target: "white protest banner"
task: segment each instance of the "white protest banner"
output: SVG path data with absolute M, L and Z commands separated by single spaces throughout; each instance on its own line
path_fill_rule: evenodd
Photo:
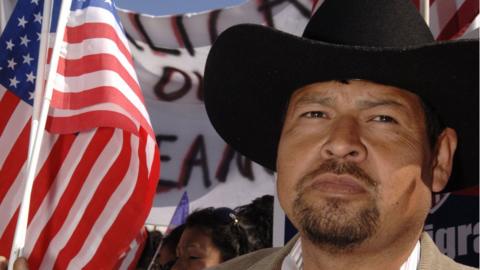
M 211 44 L 219 34 L 230 26 L 241 23 L 251 23 L 267 25 L 300 36 L 309 18 L 313 1 L 305 0 L 275 1 L 256 1 L 250 0 L 241 5 L 202 13 L 167 16 L 152 16 L 121 10 L 120 16 L 130 42 L 136 64 L 136 68 L 160 148 L 162 164 L 160 180 L 155 201 L 147 223 L 166 226 L 183 192 L 187 191 L 191 203 L 190 209 L 213 206 L 222 206 L 233 207 L 247 203 L 262 195 L 274 193 L 273 173 L 239 155 L 218 136 L 209 121 L 204 108 L 202 83 L 204 64 Z

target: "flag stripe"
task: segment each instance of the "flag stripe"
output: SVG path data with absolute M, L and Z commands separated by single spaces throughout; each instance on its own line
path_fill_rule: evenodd
M 59 232 L 69 213 L 76 198 L 77 198 L 81 188 L 85 181 L 93 166 L 95 161 L 102 151 L 110 139 L 113 134 L 113 130 L 109 129 L 102 129 L 96 132 L 90 143 L 84 153 L 82 159 L 76 168 L 72 178 L 76 181 L 71 181 L 66 189 L 63 193 L 59 202 L 60 207 L 55 208 L 52 216 L 40 234 L 30 256 L 37 258 L 44 258 L 43 261 L 50 257 L 51 253 L 46 256 L 47 252 L 47 248 L 54 247 L 55 244 L 52 238 L 56 238 L 57 233 Z M 40 266 L 40 261 L 35 260 L 31 264 L 31 269 L 38 269 Z
M 26 158 L 28 150 L 28 139 L 30 127 L 28 123 L 26 128 L 24 128 L 25 133 L 23 134 L 24 140 L 23 144 L 20 146 L 16 146 L 16 151 L 12 151 L 14 158 L 8 160 L 15 164 L 8 164 L 6 163 L 4 168 L 13 168 L 11 175 L 9 169 L 4 174 L 3 170 L 1 173 L 6 175 L 16 179 L 11 184 L 8 190 L 4 190 L 5 197 L 0 206 L 0 213 L 7 217 L 12 217 L 13 214 L 20 205 L 23 196 L 18 196 L 18 194 L 23 194 L 23 187 L 27 171 L 26 170 Z M 40 152 L 38 160 L 39 164 L 43 164 L 45 161 L 57 136 L 51 138 L 45 137 L 42 143 L 44 146 Z M 0 233 L 3 233 L 3 229 L 5 228 L 7 222 L 17 222 L 8 219 L 0 220 Z M 37 174 L 39 170 L 37 167 Z
M 62 195 L 67 188 L 78 165 L 83 156 L 78 153 L 84 153 L 86 148 L 91 144 L 96 143 L 91 141 L 97 131 L 93 131 L 86 133 L 81 133 L 76 136 L 74 141 L 67 156 L 65 157 L 64 162 L 53 183 L 51 188 L 46 196 L 41 202 L 40 206 L 33 205 L 33 209 L 38 209 L 35 216 L 31 221 L 28 227 L 27 233 L 29 240 L 26 244 L 24 251 L 26 255 L 30 255 L 34 244 L 36 243 L 40 234 L 58 206 Z M 37 196 L 36 191 L 33 196 Z M 29 259 L 33 259 L 31 255 Z
M 29 113 L 25 113 L 25 110 L 29 111 L 30 107 L 29 105 L 21 101 L 17 96 L 18 102 L 19 100 L 17 107 L 14 111 L 4 129 L 4 131 L 0 137 L 0 144 L 2 148 L 2 151 L 0 151 L 0 166 L 2 170 L 5 165 L 5 160 L 10 153 L 12 148 L 22 133 L 24 128 L 28 125 L 30 125 L 31 118 Z M 16 144 L 22 146 L 22 145 Z
M 0 220 L 0 234 L 5 233 L 4 229 L 7 228 L 15 227 L 16 221 L 14 217 L 15 212 L 17 212 L 23 196 L 18 196 L 18 194 L 23 194 L 23 185 L 27 171 L 26 170 L 26 166 L 27 146 L 22 149 L 19 145 L 14 152 L 15 152 L 18 158 L 17 162 L 22 165 L 19 171 L 15 170 L 16 176 L 15 180 L 6 193 L 4 200 L 0 205 L 0 213 L 7 218 Z M 46 160 L 56 139 L 58 136 L 47 137 L 43 139 L 42 143 L 43 147 L 40 151 L 38 160 L 39 164 L 43 164 Z M 28 145 L 28 140 L 29 132 L 24 133 L 25 140 L 25 144 Z M 27 124 L 23 131 L 28 131 L 31 125 Z M 41 169 L 38 167 L 36 173 Z M 7 243 L 11 245 L 11 241 Z
M 153 136 L 148 136 L 147 138 L 147 142 L 146 149 L 148 149 L 146 155 L 147 166 L 148 172 L 149 178 L 148 176 L 149 181 L 151 181 L 155 182 L 158 178 L 160 169 L 159 166 L 159 151 Z
M 2 177 L 2 185 L 0 185 L 0 213 L 3 213 L 1 208 L 6 207 L 10 200 L 3 201 L 5 197 L 21 170 L 25 163 L 26 163 L 25 154 L 28 150 L 28 145 L 30 129 L 30 123 L 27 123 L 25 127 L 22 129 L 22 133 L 18 137 L 13 146 L 14 151 L 10 151 L 6 157 L 5 161 L 1 168 L 0 173 Z M 8 220 L 4 219 L 4 220 L 0 222 L 0 235 L 2 232 L 2 224 Z M 2 219 L 5 217 L 3 215 Z
M 0 101 L 0 107 L 2 111 L 2 114 L 0 114 L 0 136 L 2 136 L 4 130 L 10 118 L 17 106 L 20 101 L 12 92 L 8 91 L 1 91 L 4 92 Z
M 66 110 L 76 110 L 106 102 L 104 97 L 108 95 L 108 101 L 113 103 L 119 105 L 132 115 L 132 117 L 140 122 L 142 126 L 149 125 L 147 114 L 147 118 L 137 109 L 138 107 L 134 106 L 130 100 L 114 88 L 107 86 L 103 86 L 85 90 L 79 93 L 69 92 L 65 93 L 58 91 L 54 91 L 53 96 L 53 100 L 56 100 L 58 108 Z
M 133 150 L 129 158 L 130 166 L 125 176 L 108 201 L 107 205 L 102 209 L 101 213 L 91 231 L 100 232 L 105 238 L 101 239 L 90 233 L 84 245 L 77 256 L 71 261 L 67 269 L 79 269 L 85 267 L 89 269 L 99 269 L 95 267 L 84 266 L 89 262 L 100 259 L 101 265 L 106 265 L 110 268 L 115 265 L 120 256 L 128 247 L 132 239 L 134 239 L 138 233 L 133 231 L 127 233 L 123 232 L 121 237 L 108 243 L 113 246 L 118 245 L 124 247 L 124 250 L 118 250 L 111 256 L 103 252 L 99 249 L 99 245 L 103 242 L 108 235 L 108 231 L 118 224 L 118 219 L 122 209 L 131 207 L 129 202 L 133 195 L 133 192 L 137 185 L 146 186 L 141 182 L 146 179 L 138 172 L 143 170 L 139 164 L 144 164 L 143 160 L 139 160 L 137 152 Z M 142 217 L 141 212 L 136 209 L 136 213 L 129 216 L 129 225 L 142 228 L 146 217 Z M 129 138 L 133 149 L 145 149 L 139 145 L 137 135 Z M 132 206 L 139 206 L 140 200 L 135 200 Z M 143 220 L 141 224 L 134 223 L 139 219 Z M 129 239 L 126 244 L 121 238 Z M 103 254 L 100 256 L 93 256 L 96 254 Z M 116 249 L 109 248 L 112 251 Z
M 110 25 L 103 23 L 95 23 L 86 23 L 73 27 L 67 27 L 65 34 L 64 41 L 71 45 L 75 43 L 84 43 L 89 40 L 94 39 L 102 38 L 106 39 L 110 39 L 113 43 L 123 55 L 124 58 L 128 61 L 131 66 L 133 66 L 133 61 L 127 48 L 120 38 L 119 38 L 115 29 Z M 107 45 L 106 44 L 102 44 L 102 47 Z M 77 52 L 77 50 L 73 50 L 73 52 Z M 111 45 L 109 42 L 108 44 L 110 47 Z M 70 52 L 67 50 L 68 54 Z
M 143 105 L 143 103 L 129 88 L 128 84 L 115 72 L 106 70 L 94 72 L 75 77 L 69 77 L 57 76 L 59 81 L 55 83 L 55 89 L 53 94 L 53 98 L 59 98 L 58 101 L 52 99 L 52 106 L 59 109 L 67 108 L 74 109 L 80 109 L 79 105 L 84 104 L 90 106 L 90 104 L 84 103 L 78 103 L 74 106 L 68 103 L 74 102 L 71 97 L 64 97 L 63 94 L 72 93 L 79 94 L 92 89 L 102 89 L 104 86 L 111 90 L 111 92 L 100 92 L 100 97 L 95 98 L 99 102 L 104 102 L 108 104 L 113 102 L 117 99 L 112 99 L 106 94 L 118 92 L 122 94 L 132 105 L 141 115 L 136 116 L 136 114 L 132 112 L 132 119 L 146 123 L 150 123 L 148 113 Z M 81 97 L 81 99 L 85 99 L 87 97 Z
M 95 121 L 105 127 L 117 127 L 121 123 L 122 128 L 128 131 L 136 134 L 138 129 L 134 122 L 123 114 L 111 111 L 90 111 L 83 113 L 74 115 L 67 117 L 55 117 L 55 120 L 52 116 L 48 116 L 46 129 L 51 132 L 62 133 L 70 133 L 78 131 L 85 131 L 91 129 L 91 124 L 88 122 Z
M 76 27 L 86 23 L 101 23 L 112 26 L 116 33 L 118 33 L 118 37 L 121 42 L 123 47 L 128 48 L 128 40 L 126 39 L 120 26 L 116 21 L 115 17 L 111 11 L 103 8 L 90 6 L 83 9 L 72 12 L 69 17 L 67 24 L 68 27 Z
M 132 240 L 131 246 L 130 244 L 130 249 L 126 255 L 121 262 L 121 265 L 117 267 L 120 270 L 124 270 L 128 269 L 131 270 L 136 269 L 136 266 L 145 246 L 146 240 L 148 236 L 148 234 L 145 229 L 144 227 L 133 242 Z
M 131 62 L 132 60 L 123 54 L 118 50 L 117 44 L 113 41 L 109 39 L 103 38 L 92 38 L 83 41 L 82 43 L 73 44 L 69 43 L 62 43 L 62 46 L 66 49 L 66 53 L 61 54 L 61 57 L 65 59 L 79 59 L 86 55 L 100 54 L 104 54 L 111 55 L 117 58 L 122 65 L 128 72 L 131 77 L 135 77 L 136 76 L 134 68 Z M 51 54 L 51 49 L 49 49 L 49 53 Z
M 7 256 L 9 256 L 5 254 L 10 254 L 12 246 L 14 234 L 16 226 L 16 222 L 9 222 L 8 225 L 4 231 L 0 238 L 0 243 L 6 243 L 1 245 L 0 246 L 0 254 L 4 254 Z M 17 209 L 17 210 L 14 214 L 11 219 L 15 221 L 16 221 L 18 217 L 19 209 Z
M 92 258 L 89 263 L 84 266 L 88 269 L 97 269 L 106 262 L 109 265 L 113 265 L 116 260 L 115 258 L 119 258 L 128 249 L 115 253 L 111 246 L 118 245 L 129 247 L 130 241 L 136 237 L 136 233 L 131 231 L 127 234 L 123 232 L 122 227 L 128 224 L 142 228 L 144 224 L 143 224 L 150 210 L 149 208 L 143 208 L 139 207 L 141 204 L 152 205 L 153 195 L 155 192 L 156 179 L 153 181 L 144 182 L 147 178 L 147 171 L 146 166 L 140 166 L 138 173 L 138 179 L 144 179 L 137 182 L 133 193 L 129 198 L 126 204 L 118 215 L 114 223 L 113 223 L 97 248 L 97 253 L 104 255 Z M 147 134 L 144 131 L 139 134 L 140 145 L 138 149 L 142 149 L 145 147 Z M 141 164 L 145 164 L 145 152 L 142 152 L 138 151 L 137 161 Z
M 448 22 L 454 16 L 458 9 L 464 2 L 469 0 L 438 0 L 430 4 L 430 28 L 433 35 L 436 39 L 439 35 L 439 34 Z
M 57 259 L 56 266 L 62 269 L 66 269 L 68 264 L 71 260 L 79 251 L 85 241 L 93 226 L 100 214 L 97 209 L 106 209 L 106 205 L 109 198 L 103 194 L 112 194 L 121 182 L 125 175 L 128 168 L 131 154 L 131 148 L 129 142 L 129 134 L 123 131 L 123 144 L 120 153 L 99 185 L 95 193 L 89 203 L 82 218 L 82 222 L 76 227 L 74 232 L 71 234 L 70 239 L 66 244 L 62 251 L 58 254 Z
M 143 103 L 143 98 L 141 94 L 141 90 L 135 78 L 133 78 L 123 66 L 121 62 L 114 56 L 109 54 L 94 54 L 92 55 L 86 55 L 79 59 L 68 59 L 60 58 L 58 65 L 58 73 L 64 76 L 79 76 L 86 73 L 90 73 L 99 70 L 99 66 L 103 70 L 111 70 L 117 72 L 124 80 L 129 86 L 138 96 Z
M 474 19 L 479 12 L 479 4 L 478 0 L 466 0 L 460 7 L 457 11 L 445 26 L 439 34 L 437 38 L 439 40 L 445 40 L 453 38 L 459 37 Z
M 33 218 L 36 214 L 42 202 L 46 197 L 60 171 L 61 167 L 64 163 L 66 156 L 68 155 L 71 148 L 77 136 L 73 134 L 69 134 L 64 136 L 59 136 L 51 150 L 47 159 L 49 162 L 44 162 L 42 168 L 36 177 L 35 181 L 33 185 L 33 190 L 35 190 L 34 196 L 32 196 L 30 204 L 30 214 L 28 220 L 29 224 L 32 222 Z
M 106 145 L 96 160 L 92 163 L 89 174 L 78 188 L 78 196 L 71 201 L 70 211 L 66 217 L 64 223 L 58 232 L 52 239 L 47 251 L 49 255 L 42 261 L 40 269 L 51 269 L 59 255 L 59 252 L 65 248 L 67 243 L 72 236 L 76 227 L 85 221 L 85 211 L 92 198 L 97 190 L 99 185 L 110 167 L 114 162 L 121 150 L 118 143 L 121 142 L 121 137 L 122 131 L 117 129 L 112 133 L 112 137 L 109 137 Z M 103 208 L 98 208 L 97 211 L 98 211 Z M 106 194 L 100 194 L 105 196 Z

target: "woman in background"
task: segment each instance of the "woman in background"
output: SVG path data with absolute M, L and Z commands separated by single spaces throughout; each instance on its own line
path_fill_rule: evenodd
M 177 246 L 177 259 L 171 270 L 198 270 L 217 265 L 230 259 L 249 252 L 249 244 L 245 230 L 242 227 L 235 213 L 232 209 L 223 207 L 219 208 L 210 207 L 193 212 L 187 219 L 183 233 Z

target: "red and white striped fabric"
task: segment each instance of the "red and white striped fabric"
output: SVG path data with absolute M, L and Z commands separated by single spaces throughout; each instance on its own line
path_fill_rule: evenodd
M 458 38 L 464 34 L 464 33 L 472 23 L 478 16 L 479 12 L 479 0 L 429 0 L 430 6 L 430 29 L 433 35 L 436 40 L 449 40 Z M 323 0 L 312 0 L 315 11 L 323 2 Z M 421 0 L 411 0 L 419 8 Z
M 110 2 L 91 0 L 88 7 L 72 8 L 64 40 L 47 127 L 47 132 L 43 140 L 37 172 L 33 188 L 24 254 L 28 257 L 30 269 L 111 269 L 117 267 L 123 254 L 132 248 L 131 243 L 138 235 L 150 210 L 159 174 L 159 155 L 153 132 L 133 66 L 127 43 Z M 0 86 L 0 209 L 0 256 L 9 256 L 21 199 L 22 183 L 26 176 L 26 165 L 32 106 L 4 87 Z M 86 1 L 77 1 L 80 5 Z
M 117 268 L 120 270 L 131 270 L 136 269 L 136 267 L 140 258 L 146 243 L 147 237 L 148 239 L 148 234 L 145 228 L 144 227 L 135 239 L 130 245 L 130 251 L 124 255 L 124 256 L 120 262 L 121 263 L 119 267 Z
M 57 133 L 70 133 L 101 126 L 119 127 L 132 133 L 137 134 L 140 127 L 144 128 L 148 133 L 154 137 L 142 94 L 133 65 L 133 61 L 128 48 L 128 42 L 112 11 L 102 7 L 91 6 L 72 11 L 68 21 L 54 87 L 54 91 L 51 105 L 54 109 L 50 110 L 50 116 L 47 126 L 47 130 Z
M 463 35 L 465 31 L 479 14 L 479 4 L 478 0 L 430 0 L 430 28 L 435 39 L 438 40 L 446 40 L 455 39 Z M 419 0 L 414 0 L 414 1 L 418 7 Z

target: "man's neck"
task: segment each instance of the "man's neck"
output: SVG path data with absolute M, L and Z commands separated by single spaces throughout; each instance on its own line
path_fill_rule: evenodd
M 420 234 L 415 238 L 406 237 L 403 239 L 397 239 L 393 242 L 377 245 L 373 245 L 368 242 L 348 250 L 334 251 L 336 250 L 326 246 L 319 246 L 314 244 L 305 237 L 301 237 L 303 262 L 303 270 L 328 270 L 332 269 L 339 270 L 349 270 L 353 269 L 360 270 L 366 269 L 370 270 L 381 269 L 399 269 L 408 258 L 412 252 L 420 236 Z

